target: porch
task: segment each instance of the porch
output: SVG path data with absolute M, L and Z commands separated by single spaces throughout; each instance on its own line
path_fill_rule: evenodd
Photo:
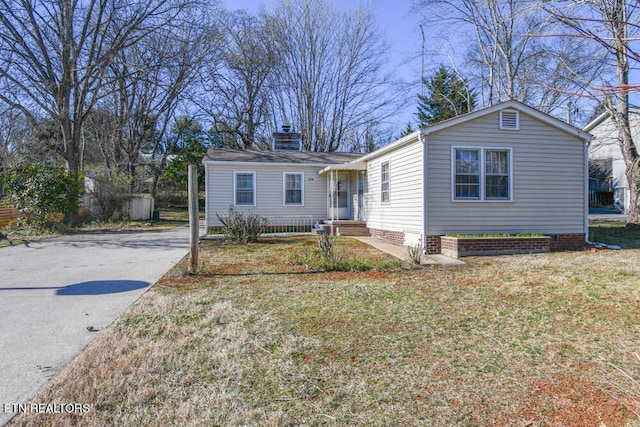
M 330 165 L 321 170 L 318 175 L 326 175 L 328 199 L 327 223 L 333 231 L 340 227 L 344 233 L 351 229 L 360 234 L 361 230 L 355 231 L 355 229 L 366 228 L 366 200 L 368 191 L 366 166 L 366 162 L 355 162 L 346 164 Z
M 366 221 L 356 220 L 333 220 L 329 219 L 324 221 L 320 226 L 321 230 L 326 233 L 338 236 L 347 236 L 351 237 L 360 236 L 371 236 L 366 225 Z

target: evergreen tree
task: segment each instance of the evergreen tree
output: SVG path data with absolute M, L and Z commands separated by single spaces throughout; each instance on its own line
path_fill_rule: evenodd
M 471 111 L 475 108 L 477 100 L 477 94 L 473 89 L 469 88 L 465 81 L 460 79 L 457 75 L 441 65 L 429 79 L 425 78 L 424 83 L 428 91 L 427 95 L 418 95 L 418 111 L 416 115 L 419 121 L 421 127 L 431 125 L 441 121 L 446 120 Z
M 403 137 L 412 133 L 416 130 L 414 129 L 413 129 L 412 125 L 409 121 L 406 126 L 402 131 L 400 135 L 400 137 Z

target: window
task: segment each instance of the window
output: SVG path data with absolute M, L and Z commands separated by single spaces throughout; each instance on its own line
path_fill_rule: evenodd
M 235 205 L 255 206 L 255 172 L 235 172 Z
M 381 203 L 390 203 L 390 172 L 389 161 L 381 163 Z
M 464 150 L 460 149 L 456 150 L 455 165 L 456 163 L 455 172 L 456 176 L 455 179 L 456 187 L 455 189 L 456 199 L 469 198 L 480 198 L 480 162 L 479 160 L 480 150 Z
M 304 173 L 284 173 L 284 205 L 298 205 L 302 206 L 304 203 L 303 193 L 304 179 Z
M 454 148 L 453 177 L 454 185 L 453 200 L 464 200 L 511 201 L 511 149 L 467 148 Z
M 509 152 L 504 150 L 485 150 L 485 199 L 509 199 Z

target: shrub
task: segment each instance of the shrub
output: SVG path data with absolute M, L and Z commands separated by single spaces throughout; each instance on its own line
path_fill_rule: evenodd
M 339 248 L 337 242 L 337 238 L 333 235 L 322 233 L 318 233 L 317 238 L 318 247 L 311 250 L 306 246 L 302 247 L 300 252 L 292 254 L 292 260 L 297 264 L 304 265 L 310 269 L 320 269 L 326 271 L 344 271 L 361 272 L 375 270 L 387 270 L 397 268 L 400 263 L 393 261 L 377 261 L 367 258 L 345 255 Z
M 414 264 L 419 264 L 421 263 L 422 253 L 423 253 L 423 249 L 421 244 L 414 244 L 416 245 L 411 245 L 407 246 L 407 252 L 409 259 L 410 262 Z
M 80 186 L 72 177 L 68 175 L 64 167 L 46 163 L 22 163 L 9 168 L 3 178 L 3 186 L 7 193 L 9 204 L 19 210 L 21 214 L 16 225 L 20 227 L 24 226 L 39 229 L 49 228 L 54 222 L 55 217 L 77 208 Z M 69 195 L 74 193 L 78 194 L 75 199 L 70 199 Z
M 244 244 L 257 241 L 259 235 L 263 233 L 267 225 L 267 218 L 252 214 L 244 214 L 233 209 L 233 207 L 229 207 L 222 216 L 215 214 L 223 225 L 223 233 L 226 239 L 232 242 Z

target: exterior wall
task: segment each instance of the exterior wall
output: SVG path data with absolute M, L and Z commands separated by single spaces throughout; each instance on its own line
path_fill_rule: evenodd
M 221 214 L 231 206 L 239 212 L 255 214 L 268 217 L 299 216 L 305 215 L 313 217 L 313 223 L 327 219 L 327 184 L 325 176 L 317 175 L 322 166 L 292 164 L 240 164 L 226 163 L 206 164 L 207 172 L 206 224 L 208 228 L 222 225 L 215 214 Z M 256 190 L 256 206 L 234 206 L 234 172 L 255 172 Z M 284 195 L 283 178 L 283 172 L 304 172 L 304 206 L 284 206 L 283 199 Z
M 423 208 L 422 204 L 423 196 L 423 155 L 422 144 L 417 138 L 414 142 L 371 159 L 367 162 L 368 193 L 366 198 L 367 226 L 370 230 L 383 230 L 389 235 L 396 235 L 392 240 L 397 241 L 401 244 L 410 244 L 404 240 L 399 242 L 398 233 L 407 236 L 413 236 L 422 234 Z M 390 178 L 389 203 L 381 203 L 381 164 L 389 160 Z
M 427 235 L 490 233 L 504 233 L 581 234 L 584 241 L 586 200 L 585 188 L 585 142 L 521 112 L 520 113 L 520 130 L 499 130 L 499 111 L 460 124 L 429 135 L 427 143 L 428 151 L 427 179 L 428 183 L 427 216 L 428 224 Z M 512 148 L 512 201 L 452 201 L 452 146 L 506 148 Z
M 625 174 L 626 166 L 618 140 L 618 132 L 615 125 L 611 120 L 607 118 L 601 123 L 589 131 L 597 138 L 591 143 L 589 151 L 589 158 L 593 160 L 600 159 L 612 159 L 612 175 L 615 192 L 614 198 L 621 200 L 626 210 L 629 193 L 628 182 Z M 631 127 L 632 135 L 635 142 L 640 138 L 640 113 L 636 112 L 630 112 Z

